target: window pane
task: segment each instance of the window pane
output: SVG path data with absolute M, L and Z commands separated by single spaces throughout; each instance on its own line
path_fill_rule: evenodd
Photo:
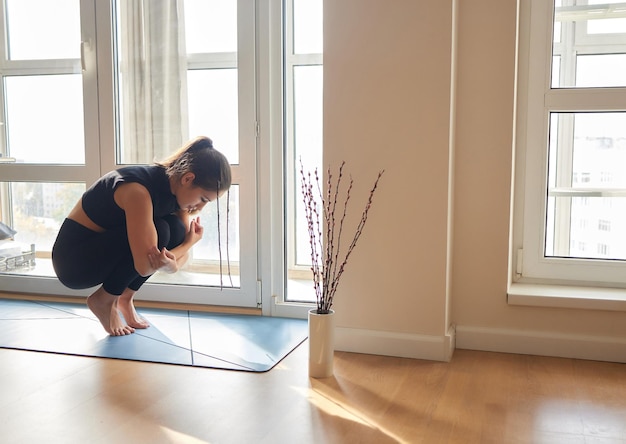
M 306 171 L 313 171 L 317 168 L 321 177 L 323 173 L 322 156 L 322 138 L 323 134 L 322 125 L 322 77 L 323 71 L 322 66 L 296 66 L 294 70 L 294 120 L 296 172 L 295 176 L 299 183 L 300 159 Z M 300 195 L 298 195 L 296 210 L 296 265 L 311 265 L 309 241 L 306 221 Z
M 586 55 L 577 57 L 576 87 L 607 87 L 626 86 L 626 53 L 624 54 Z
M 217 149 L 224 153 L 231 163 L 235 164 L 239 162 L 238 147 L 238 76 L 237 69 L 212 69 L 208 70 L 188 70 L 189 135 L 193 137 L 200 135 L 206 135 L 212 138 Z
M 559 43 L 561 40 L 561 24 L 560 22 L 556 22 L 555 24 L 554 22 L 553 37 L 553 43 Z
M 622 33 L 626 32 L 626 18 L 614 18 L 616 19 L 593 20 L 589 20 L 587 26 L 587 32 L 590 34 L 603 34 Z
M 323 0 L 294 0 L 293 5 L 294 35 L 293 39 L 294 51 L 295 54 L 317 54 L 323 52 Z
M 219 50 L 213 43 L 219 46 L 233 36 L 235 43 L 229 50 L 236 50 L 236 2 L 199 2 L 183 3 L 194 17 L 189 24 L 179 15 L 178 2 L 146 2 L 117 0 L 116 50 L 117 118 L 119 131 L 118 162 L 124 164 L 147 163 L 164 158 L 189 139 L 201 135 L 209 136 L 232 163 L 238 163 L 238 69 L 200 69 L 188 70 L 188 60 L 182 42 L 192 40 L 204 46 L 192 51 Z M 212 44 L 207 37 L 212 19 L 220 22 L 220 34 L 224 31 L 226 40 L 216 37 Z M 197 63 L 217 63 L 208 56 L 207 60 L 196 60 Z M 228 32 L 221 28 L 228 27 Z
M 621 33 L 626 33 L 626 18 L 608 18 L 610 19 L 596 20 L 589 20 L 587 27 L 587 32 L 590 34 Z M 618 4 L 624 3 L 624 0 L 588 0 L 588 5 L 595 5 Z
M 6 0 L 7 10 L 7 21 L 10 25 L 7 34 L 9 59 L 15 60 L 38 59 L 57 59 L 80 58 L 80 15 L 79 0 Z
M 546 256 L 585 258 L 626 259 L 626 113 L 553 113 L 551 117 L 548 205 L 546 233 Z
M 115 60 L 117 91 L 116 113 L 118 124 L 118 164 L 147 164 L 167 156 L 186 141 L 185 98 L 186 55 L 181 50 L 184 39 L 182 17 L 179 17 L 178 2 L 123 0 L 115 2 L 116 9 Z
M 187 53 L 206 53 L 229 52 L 237 52 L 237 2 L 233 0 L 229 1 L 219 0 L 185 0 L 184 5 L 186 45 Z
M 561 57 L 559 56 L 555 56 L 557 57 L 553 57 L 552 68 L 552 73 L 551 84 L 554 87 L 559 84 L 560 73 Z
M 85 185 L 81 183 L 10 182 L 12 183 L 0 183 L 0 213 L 2 222 L 16 231 L 11 246 L 5 242 L 4 248 L 20 248 L 26 251 L 34 244 L 37 257 L 36 269 L 28 268 L 19 268 L 4 271 L 33 274 L 48 276 L 55 276 L 49 258 L 52 247 L 59 229 L 63 221 L 85 190 Z
M 15 76 L 6 77 L 6 97 L 8 144 L 8 156 L 16 158 L 16 162 L 62 164 L 81 164 L 85 163 L 84 145 L 82 86 L 82 78 L 80 74 L 70 75 Z
M 601 3 L 577 4 L 573 6 L 555 6 L 553 56 L 561 59 L 559 73 L 553 71 L 552 88 L 585 87 L 626 87 L 626 79 L 622 73 L 626 72 L 626 20 L 623 16 L 622 6 L 612 6 L 611 3 L 623 3 L 603 1 Z
M 626 260 L 626 197 L 578 197 L 552 196 L 550 205 L 554 208 L 561 208 L 568 207 L 571 212 L 571 220 L 568 227 L 569 244 L 559 249 L 555 242 L 546 245 L 546 257 L 558 257 L 592 259 Z M 559 233 L 553 233 L 556 237 Z
M 239 186 L 233 185 L 227 194 L 224 195 L 219 201 L 219 206 L 213 202 L 206 205 L 201 213 L 201 222 L 204 227 L 204 234 L 203 239 L 194 246 L 193 256 L 195 260 L 201 260 L 219 262 L 221 249 L 223 261 L 229 255 L 231 261 L 239 262 Z M 228 195 L 229 199 L 225 199 Z

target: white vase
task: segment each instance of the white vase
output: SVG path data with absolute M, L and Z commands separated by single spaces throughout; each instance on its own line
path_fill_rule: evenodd
M 313 378 L 325 378 L 333 375 L 334 367 L 334 345 L 335 315 L 334 310 L 330 310 L 328 314 L 318 314 L 314 308 L 308 312 L 309 340 L 309 376 Z

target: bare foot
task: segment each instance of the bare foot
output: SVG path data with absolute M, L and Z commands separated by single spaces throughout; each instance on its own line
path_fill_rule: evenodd
M 132 327 L 140 329 L 144 329 L 149 327 L 150 325 L 145 319 L 138 315 L 134 306 L 133 299 L 135 291 L 128 289 L 126 289 L 118 299 L 117 307 L 121 312 L 127 324 Z
M 115 305 L 115 303 L 118 297 L 108 293 L 101 287 L 87 298 L 87 305 L 101 323 L 105 330 L 112 336 L 119 336 L 131 334 L 135 331 L 133 327 L 124 324 L 120 317 Z

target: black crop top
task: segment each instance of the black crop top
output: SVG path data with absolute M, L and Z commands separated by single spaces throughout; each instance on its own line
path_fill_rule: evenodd
M 82 196 L 82 207 L 89 218 L 96 224 L 105 229 L 111 229 L 125 225 L 125 212 L 114 202 L 114 193 L 119 184 L 135 182 L 145 186 L 150 193 L 153 206 L 153 216 L 155 220 L 169 214 L 173 213 L 179 209 L 176 198 L 171 192 L 169 180 L 163 167 L 155 165 L 147 166 L 135 165 L 125 167 L 109 172 L 93 184 Z

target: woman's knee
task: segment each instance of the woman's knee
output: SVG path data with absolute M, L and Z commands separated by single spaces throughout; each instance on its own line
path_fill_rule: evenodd
M 186 232 L 186 228 L 180 218 L 175 215 L 168 215 L 155 221 L 155 225 L 158 237 L 158 245 L 159 249 L 164 247 L 171 249 L 181 244 L 184 240 Z

